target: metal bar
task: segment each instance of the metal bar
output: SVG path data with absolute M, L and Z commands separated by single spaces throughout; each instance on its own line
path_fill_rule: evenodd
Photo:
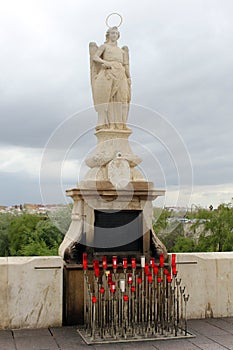
M 51 266 L 53 267 L 50 266 L 46 267 L 48 266 L 43 266 L 39 267 L 41 266 L 37 266 L 33 268 L 36 270 L 45 270 L 56 269 L 60 269 L 63 267 L 59 266 Z
M 194 264 L 198 264 L 198 262 L 197 261 L 191 262 L 193 261 L 186 261 L 182 262 L 176 262 L 176 265 L 180 265 L 191 264 L 189 265 Z

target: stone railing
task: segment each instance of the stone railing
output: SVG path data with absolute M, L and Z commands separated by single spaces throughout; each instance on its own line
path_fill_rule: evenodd
M 224 317 L 233 317 L 233 252 L 225 252 L 223 253 L 183 253 L 177 254 L 178 270 L 178 277 L 182 278 L 182 283 L 190 295 L 190 299 L 188 303 L 188 318 Z
M 63 260 L 59 257 L 11 257 L 7 258 L 0 258 L 0 328 L 41 328 L 51 326 L 62 326 L 62 300 L 63 278 L 62 280 Z
M 0 328 L 37 328 L 62 325 L 63 265 L 63 260 L 59 257 L 11 257 L 7 258 L 0 258 Z M 177 260 L 178 278 L 182 278 L 182 285 L 186 287 L 186 293 L 190 294 L 190 299 L 188 303 L 188 318 L 223 317 L 233 317 L 233 252 L 228 253 L 187 253 L 177 254 Z

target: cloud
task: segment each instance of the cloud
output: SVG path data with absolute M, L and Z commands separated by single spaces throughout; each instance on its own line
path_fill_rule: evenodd
M 15 174 L 24 172 L 28 176 L 33 177 L 37 177 L 40 168 L 41 154 L 41 150 L 36 149 L 32 148 L 31 149 L 27 148 L 9 147 L 0 147 L 0 172 L 7 173 Z

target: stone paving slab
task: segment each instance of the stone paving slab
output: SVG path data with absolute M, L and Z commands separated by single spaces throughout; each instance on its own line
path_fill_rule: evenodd
M 60 350 L 73 350 L 78 349 L 76 350 L 88 348 L 87 347 L 87 346 L 78 334 L 76 328 L 77 327 L 69 327 L 55 328 L 51 327 L 50 330 L 51 334 L 54 338 Z
M 16 349 L 14 339 L 12 338 L 13 339 L 4 338 L 6 339 L 2 338 L 0 340 L 0 349 L 3 350 L 14 350 Z
M 0 333 L 0 349 L 3 350 L 15 350 L 15 343 L 13 338 L 13 334 L 12 331 L 8 330 L 1 330 Z
M 10 330 L 0 330 L 0 340 L 3 339 L 7 338 L 10 339 L 11 339 L 13 335 L 12 336 L 12 331 Z
M 60 328 L 52 327 L 48 329 L 44 329 L 8 330 L 0 330 L 0 350 L 83 350 L 87 349 L 92 350 L 107 350 L 111 349 L 116 350 L 198 350 L 233 350 L 233 317 L 230 318 L 194 320 L 190 320 L 188 323 L 188 330 L 196 334 L 196 338 L 192 338 L 172 340 L 160 340 L 145 342 L 113 344 L 93 345 L 88 346 L 83 341 L 77 332 L 75 327 L 62 327 Z
M 31 337 L 38 337 L 51 336 L 49 329 L 45 328 L 43 329 L 25 329 L 15 330 L 13 331 L 14 335 L 14 338 Z
M 229 322 L 229 323 L 233 324 L 233 317 L 226 317 L 224 318 L 219 318 L 221 319 L 225 321 L 225 322 Z
M 209 335 L 206 336 L 198 334 L 197 335 L 195 338 L 191 339 L 190 338 L 190 343 L 191 342 L 195 345 L 200 349 L 205 350 L 226 350 L 226 347 L 215 342 L 213 339 L 209 338 Z
M 229 349 L 224 346 L 214 343 L 212 344 L 207 344 L 201 345 L 201 349 L 204 350 L 225 350 Z
M 208 338 L 207 337 L 203 335 L 197 334 L 197 332 L 192 332 L 196 334 L 196 337 L 191 339 L 190 340 L 191 343 L 196 345 L 199 346 L 205 344 L 212 344 L 214 343 L 212 339 Z
M 212 338 L 216 343 L 221 344 L 221 345 L 226 347 L 228 349 L 233 350 L 233 335 L 231 334 L 223 336 L 216 335 L 212 336 Z
M 232 334 L 233 334 L 233 318 L 231 321 L 227 319 L 209 319 L 208 318 L 207 323 L 214 325 L 216 327 L 223 329 L 228 332 Z
M 209 324 L 207 320 L 206 323 L 203 319 L 202 323 L 200 320 L 191 320 L 189 323 L 189 329 L 192 333 L 192 331 L 197 332 L 197 334 L 205 335 L 208 334 L 209 336 L 214 335 L 219 335 L 219 336 L 223 335 L 223 336 L 228 334 L 228 333 L 225 329 L 217 327 L 215 324 Z
M 30 336 L 28 337 L 24 336 L 26 337 L 21 337 L 15 338 L 16 349 L 19 350 L 60 350 L 53 338 L 54 337 L 48 336 L 41 336 L 35 337 L 37 336 Z
M 187 340 L 175 340 L 173 341 L 165 341 L 161 342 L 159 341 L 154 345 L 155 349 L 160 350 L 199 350 L 201 349 L 197 346 L 189 342 L 191 341 Z

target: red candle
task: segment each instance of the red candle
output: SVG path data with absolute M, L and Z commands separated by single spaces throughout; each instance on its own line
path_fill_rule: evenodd
M 124 295 L 123 298 L 125 302 L 127 302 L 129 298 L 128 299 L 128 295 Z
M 161 254 L 160 257 L 160 267 L 163 268 L 164 266 L 164 254 Z
M 177 271 L 175 266 L 173 267 L 172 268 L 172 274 L 176 276 L 177 275 Z
M 167 275 L 167 282 L 170 283 L 171 283 L 172 280 L 170 275 Z
M 155 260 L 152 256 L 150 259 L 150 265 L 153 269 L 155 265 Z
M 117 269 L 117 256 L 113 256 L 112 259 L 112 264 L 114 269 Z
M 132 269 L 136 269 L 136 258 L 132 258 L 131 261 L 131 263 Z
M 111 284 L 112 282 L 112 274 L 110 272 L 108 275 L 108 284 Z
M 87 253 L 83 253 L 83 269 L 86 270 L 87 270 L 88 266 L 88 264 Z
M 105 271 L 107 268 L 107 258 L 108 257 L 104 256 L 102 258 L 102 266 Z
M 157 279 L 158 283 L 161 283 L 162 281 L 161 277 L 158 277 Z
M 127 262 L 127 258 L 123 258 L 123 268 L 126 269 L 127 269 L 128 263 Z
M 97 299 L 96 296 L 93 296 L 92 299 L 92 303 L 96 303 Z
M 132 278 L 132 274 L 128 274 L 128 284 L 131 285 L 133 281 Z
M 105 290 L 104 287 L 101 287 L 100 289 L 100 293 L 103 294 L 104 294 Z
M 147 262 L 145 265 L 145 274 L 148 275 L 149 273 L 149 265 Z
M 154 273 L 154 275 L 158 275 L 158 266 L 156 264 L 153 269 Z
M 170 272 L 166 269 L 164 269 L 164 275 L 168 275 L 169 273 Z
M 95 276 L 95 277 L 99 277 L 100 271 L 98 266 L 97 267 L 96 266 L 94 270 Z
M 93 260 L 93 265 L 94 269 L 99 268 L 99 261 L 97 260 Z
M 176 254 L 172 254 L 172 267 L 175 267 L 176 265 Z
M 140 277 L 137 278 L 137 283 L 140 284 L 142 283 L 142 278 Z
M 136 289 L 135 286 L 132 286 L 131 288 L 131 292 L 134 293 Z
M 148 275 L 148 282 L 150 285 L 153 281 L 152 275 L 150 272 Z
M 93 265 L 94 269 L 95 277 L 99 277 L 99 261 L 97 260 L 93 260 Z

